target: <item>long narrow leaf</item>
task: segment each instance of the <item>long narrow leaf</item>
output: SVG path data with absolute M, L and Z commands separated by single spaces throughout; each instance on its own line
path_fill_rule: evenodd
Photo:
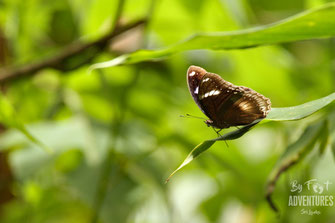
M 277 108 L 272 108 L 270 112 L 266 118 L 266 120 L 271 121 L 290 121 L 302 119 L 307 117 L 318 111 L 326 106 L 335 100 L 335 93 L 332 94 L 316 100 L 305 103 L 301 105 L 291 107 Z M 195 147 L 189 154 L 180 166 L 168 177 L 167 181 L 177 172 L 182 168 L 188 164 L 194 159 L 202 153 L 209 149 L 216 141 L 233 140 L 241 137 L 249 131 L 254 126 L 262 120 L 256 120 L 256 121 L 237 130 L 229 132 L 224 135 L 214 139 L 204 141 Z
M 312 150 L 319 137 L 323 130 L 327 125 L 327 121 L 322 121 L 309 126 L 305 130 L 298 140 L 292 144 L 288 146 L 286 150 L 282 155 L 277 162 L 268 179 L 267 190 L 266 196 L 269 203 L 273 210 L 278 211 L 277 207 L 273 202 L 271 197 L 275 187 L 275 185 L 281 175 L 286 171 L 292 166 L 298 162 L 307 154 Z
M 312 101 L 296 106 L 290 107 L 276 108 L 272 108 L 267 117 L 266 118 L 267 120 L 276 121 L 284 121 L 297 120 L 302 119 L 318 111 L 329 104 L 335 100 L 335 93 L 333 93 L 329 95 L 319 99 Z
M 176 44 L 163 49 L 153 50 L 140 50 L 130 54 L 121 56 L 109 61 L 95 64 L 91 66 L 91 69 L 107 68 L 108 67 L 124 64 L 129 64 L 152 60 L 162 59 L 162 58 L 182 51 L 202 49 L 217 50 L 224 50 L 244 48 L 253 47 L 261 45 L 274 44 L 311 39 L 331 37 L 335 35 L 335 20 L 331 18 L 335 18 L 335 3 L 329 3 L 317 9 L 309 10 L 275 23 L 268 25 L 243 30 L 227 32 L 205 33 L 196 34 Z
M 166 182 L 168 182 L 171 177 L 182 168 L 188 164 L 198 156 L 202 153 L 207 150 L 217 141 L 233 140 L 238 138 L 242 136 L 246 133 L 255 125 L 259 122 L 259 120 L 257 121 L 237 130 L 229 132 L 217 138 L 211 140 L 207 140 L 201 143 L 194 148 L 189 154 L 180 166 L 167 178 Z

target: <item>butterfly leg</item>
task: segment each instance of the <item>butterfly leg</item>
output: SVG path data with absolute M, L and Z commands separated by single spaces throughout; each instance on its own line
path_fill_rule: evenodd
M 217 130 L 213 127 L 212 127 L 215 132 L 216 132 L 218 136 L 223 136 L 219 133 L 223 130 L 221 129 Z
M 229 146 L 226 140 L 224 140 L 225 143 L 228 148 L 229 148 Z
M 217 130 L 213 127 L 212 127 L 215 132 L 217 133 L 218 137 L 219 137 L 223 136 L 219 133 L 224 129 L 222 129 Z M 228 148 L 229 146 L 226 140 L 224 140 L 225 143 Z

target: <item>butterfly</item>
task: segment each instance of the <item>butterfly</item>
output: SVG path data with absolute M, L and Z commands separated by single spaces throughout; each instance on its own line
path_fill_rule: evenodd
M 234 126 L 247 125 L 252 123 L 256 120 L 265 118 L 270 110 L 271 108 L 271 104 L 270 100 L 259 93 L 249 88 L 242 86 L 237 86 L 225 80 L 215 73 L 210 73 L 198 66 L 190 66 L 187 72 L 187 81 L 189 90 L 194 100 L 201 110 L 210 119 L 205 121 L 206 124 L 217 129 L 222 129 Z

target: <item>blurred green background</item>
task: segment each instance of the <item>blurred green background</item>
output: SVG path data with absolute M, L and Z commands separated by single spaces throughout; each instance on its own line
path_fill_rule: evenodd
M 35 137 L 55 151 L 51 154 L 47 153 L 17 130 L 0 125 L 0 222 L 86 222 L 147 223 L 268 222 L 334 222 L 335 216 L 334 207 L 316 207 L 322 214 L 310 216 L 300 214 L 302 207 L 289 207 L 290 181 L 297 180 L 301 183 L 313 178 L 323 182 L 327 180 L 334 182 L 330 187 L 329 195 L 335 193 L 334 159 L 329 145 L 322 155 L 313 151 L 280 178 L 273 195 L 274 200 L 281 212 L 280 218 L 270 207 L 265 198 L 267 180 L 276 162 L 287 146 L 296 140 L 307 125 L 322 116 L 322 112 L 300 121 L 260 124 L 242 138 L 229 142 L 229 148 L 222 142 L 217 142 L 213 147 L 175 175 L 168 184 L 164 184 L 165 180 L 195 146 L 204 140 L 216 137 L 216 133 L 206 126 L 201 120 L 181 118 L 186 113 L 204 117 L 188 92 L 186 81 L 186 70 L 191 65 L 198 65 L 211 72 L 218 73 L 226 80 L 238 85 L 248 86 L 271 99 L 273 107 L 293 106 L 325 96 L 335 91 L 335 39 L 312 40 L 239 50 L 225 51 L 196 50 L 176 54 L 162 60 L 98 70 L 88 74 L 88 67 L 93 63 L 109 60 L 117 56 L 142 48 L 154 49 L 170 45 L 199 32 L 236 30 L 275 22 L 305 10 L 325 4 L 327 0 L 283 0 L 279 1 L 257 0 L 126 0 L 117 26 L 146 18 L 148 22 L 124 33 L 102 48 L 96 48 L 80 53 L 56 65 L 22 77 L 14 78 L 1 85 L 1 89 L 16 110 L 17 117 Z M 114 27 L 119 1 L 113 0 L 26 0 L 0 0 L 0 69 L 30 65 L 68 51 L 73 43 L 88 43 L 100 39 Z

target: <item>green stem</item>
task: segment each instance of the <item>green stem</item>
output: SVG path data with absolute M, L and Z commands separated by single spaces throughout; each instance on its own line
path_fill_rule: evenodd
M 111 171 L 112 165 L 114 161 L 114 149 L 116 146 L 116 141 L 120 132 L 120 128 L 122 121 L 120 120 L 124 117 L 120 117 L 116 114 L 113 120 L 114 125 L 111 123 L 111 135 L 112 141 L 110 146 L 107 152 L 107 155 L 101 171 L 100 179 L 99 179 L 96 193 L 94 203 L 94 212 L 91 219 L 91 223 L 97 223 L 98 221 L 100 212 L 104 202 L 104 198 L 106 197 L 107 190 L 110 178 L 109 176 Z M 125 0 L 119 0 L 117 8 L 111 28 L 112 30 L 116 27 L 119 20 L 122 14 L 125 3 Z M 103 78 L 103 74 L 104 73 L 100 72 L 100 79 L 107 97 L 110 95 L 108 89 L 107 83 Z
M 100 211 L 103 205 L 104 199 L 107 193 L 109 182 L 113 179 L 110 179 L 113 164 L 118 160 L 114 157 L 116 156 L 115 149 L 117 146 L 117 140 L 121 133 L 120 129 L 121 129 L 123 121 L 125 117 L 125 113 L 127 106 L 127 97 L 132 89 L 136 84 L 139 77 L 140 71 L 139 67 L 137 67 L 132 81 L 123 90 L 120 101 L 118 105 L 120 111 L 115 113 L 111 126 L 111 137 L 112 141 L 107 154 L 101 173 L 94 204 L 94 214 L 92 218 L 92 223 L 97 223 Z M 110 98 L 110 86 L 108 86 L 108 83 L 102 70 L 98 70 L 101 84 L 106 96 Z M 154 11 L 156 0 L 152 0 L 148 11 L 147 18 L 147 23 L 145 23 L 144 32 L 145 33 L 149 23 L 149 19 L 153 17 L 152 16 Z M 124 5 L 125 0 L 120 0 L 117 11 L 116 16 L 118 18 L 121 16 L 121 12 Z M 114 170 L 114 175 L 116 178 L 120 169 L 119 163 Z M 114 19 L 112 27 L 116 28 L 118 20 L 119 19 Z M 148 41 L 144 40 L 143 39 L 142 46 Z M 111 97 L 109 100 L 113 101 Z

